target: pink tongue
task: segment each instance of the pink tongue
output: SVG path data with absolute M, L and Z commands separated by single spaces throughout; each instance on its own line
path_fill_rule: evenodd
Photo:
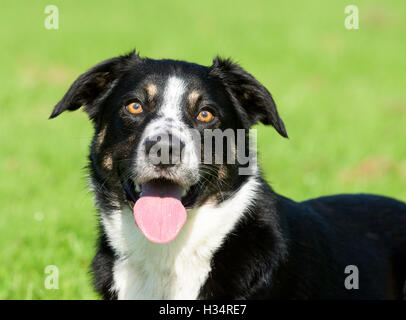
M 146 238 L 151 241 L 157 243 L 167 243 L 173 240 L 177 235 L 184 224 L 187 217 L 185 209 L 181 202 L 181 197 L 183 188 L 175 184 L 159 182 L 149 182 L 142 185 L 142 194 L 135 204 L 133 209 L 134 217 L 138 226 Z

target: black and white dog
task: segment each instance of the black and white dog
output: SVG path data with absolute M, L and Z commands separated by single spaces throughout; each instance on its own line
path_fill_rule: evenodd
M 273 126 L 280 135 L 287 137 L 285 127 L 277 112 L 274 101 L 267 89 L 241 67 L 227 59 L 215 58 L 210 67 L 179 61 L 142 58 L 135 52 L 101 62 L 79 77 L 54 109 L 51 119 L 68 110 L 75 110 L 83 106 L 93 122 L 95 133 L 91 146 L 89 160 L 91 182 L 100 216 L 100 233 L 97 252 L 92 264 L 95 289 L 107 299 L 402 299 L 406 273 L 406 204 L 389 198 L 371 195 L 341 195 L 324 197 L 298 203 L 277 194 L 265 182 L 255 165 L 251 175 L 239 175 L 240 162 L 201 161 L 201 150 L 206 149 L 203 144 L 197 145 L 192 138 L 191 129 L 202 133 L 207 129 L 233 130 L 248 129 L 257 122 Z M 156 148 L 168 151 L 169 162 L 155 161 L 150 149 Z M 226 151 L 236 158 L 236 145 L 232 145 Z M 345 284 L 351 269 L 352 285 Z M 166 133 L 169 139 L 155 138 Z

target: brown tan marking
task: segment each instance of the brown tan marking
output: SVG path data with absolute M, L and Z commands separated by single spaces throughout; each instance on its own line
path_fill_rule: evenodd
M 157 86 L 155 84 L 151 83 L 150 84 L 149 83 L 145 89 L 148 95 L 148 100 L 151 101 L 153 100 L 156 95 L 158 90 L 157 91 Z
M 202 203 L 205 205 L 209 204 L 213 204 L 217 202 L 217 195 L 213 195 L 209 197 Z
M 103 167 L 108 170 L 112 170 L 113 168 L 113 162 L 112 155 L 110 154 L 108 154 L 104 157 L 103 162 Z
M 129 137 L 128 140 L 129 143 L 133 143 L 135 140 L 135 135 L 133 135 Z
M 189 93 L 188 98 L 188 100 L 191 107 L 193 107 L 196 103 L 200 97 L 201 95 L 197 90 L 193 90 Z
M 222 164 L 224 165 L 221 165 L 218 171 L 218 179 L 220 180 L 220 184 L 221 183 L 227 179 L 228 175 L 228 173 L 226 165 Z
M 99 149 L 100 149 L 100 147 L 104 141 L 105 139 L 107 128 L 107 126 L 104 126 L 102 130 L 99 133 L 96 140 L 96 148 Z

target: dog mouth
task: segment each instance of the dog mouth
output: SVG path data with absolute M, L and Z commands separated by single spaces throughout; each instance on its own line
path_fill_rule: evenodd
M 186 188 L 182 187 L 171 181 L 167 179 L 155 179 L 151 180 L 146 183 L 140 185 L 136 183 L 133 180 L 129 179 L 124 183 L 124 187 L 126 198 L 132 210 L 134 205 L 137 201 L 142 195 L 142 190 L 144 186 L 150 183 L 153 183 L 157 185 L 162 185 L 162 187 L 167 187 L 165 186 L 171 185 L 178 186 L 182 188 L 181 201 L 183 206 L 187 209 L 193 209 L 197 201 L 198 195 L 198 183 Z
M 127 200 L 132 208 L 136 224 L 147 239 L 156 243 L 167 243 L 175 239 L 186 221 L 187 217 L 186 209 L 193 208 L 197 201 L 198 195 L 198 188 L 197 184 L 193 185 L 186 189 L 173 181 L 165 179 L 154 179 L 139 185 L 132 180 L 127 180 L 124 186 Z

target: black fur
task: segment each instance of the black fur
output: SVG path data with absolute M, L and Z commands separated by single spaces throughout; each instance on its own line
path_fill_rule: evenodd
M 404 299 L 403 289 L 406 279 L 406 204 L 386 197 L 362 194 L 356 195 L 340 195 L 320 198 L 298 203 L 274 193 L 263 180 L 260 199 L 234 231 L 213 258 L 213 270 L 200 293 L 201 299 Z M 344 280 L 348 275 L 344 271 L 347 265 L 357 265 L 360 277 L 359 289 L 347 290 L 344 285 Z
M 342 195 L 320 198 L 298 203 L 275 193 L 259 175 L 260 187 L 254 204 L 216 252 L 212 260 L 212 270 L 200 291 L 199 298 L 204 299 L 402 299 L 402 291 L 406 277 L 406 204 L 389 198 L 371 195 Z M 276 109 L 275 103 L 267 89 L 241 67 L 227 59 L 215 58 L 211 67 L 205 67 L 182 61 L 145 59 L 134 53 L 107 60 L 97 65 L 79 77 L 54 109 L 51 119 L 68 110 L 77 110 L 82 104 L 94 123 L 95 133 L 89 156 L 89 170 L 95 190 L 98 210 L 105 213 L 129 204 L 122 182 L 128 177 L 131 160 L 136 157 L 135 148 L 145 126 L 156 116 L 155 109 L 160 103 L 160 95 L 149 101 L 141 87 L 152 80 L 160 89 L 168 75 L 178 75 L 187 81 L 189 87 L 199 89 L 210 107 L 217 115 L 216 121 L 208 127 L 194 122 L 194 110 L 184 106 L 183 121 L 191 127 L 200 130 L 209 127 L 224 129 L 249 128 L 257 122 L 272 125 L 282 137 L 287 137 L 286 129 Z M 197 206 L 203 203 L 210 197 L 215 196 L 220 202 L 232 195 L 248 178 L 237 174 L 238 164 L 208 165 L 213 174 L 207 175 L 202 164 L 201 173 L 202 179 Z M 98 249 L 92 265 L 95 290 L 105 299 L 116 299 L 118 294 L 113 289 L 112 267 L 118 255 L 110 246 L 102 224 L 99 229 Z M 150 113 L 136 119 L 128 116 L 123 110 L 123 105 L 135 98 L 141 100 Z M 345 267 L 349 265 L 355 265 L 359 268 L 360 282 L 358 290 L 348 290 L 344 288 Z M 107 155 L 112 157 L 111 167 L 102 163 Z
M 97 251 L 92 263 L 92 269 L 93 283 L 96 290 L 104 299 L 109 300 L 117 300 L 117 294 L 111 289 L 113 285 L 113 275 L 112 270 L 114 262 L 117 257 L 112 249 L 109 245 L 105 232 L 100 232 L 98 241 L 97 246 Z M 100 225 L 99 230 L 104 229 Z

